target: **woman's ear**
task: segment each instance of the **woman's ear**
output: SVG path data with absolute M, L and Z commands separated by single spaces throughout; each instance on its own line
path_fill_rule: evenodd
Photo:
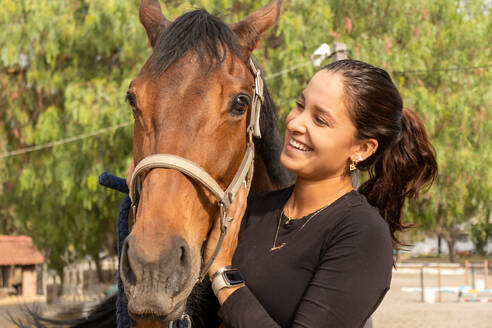
M 361 162 L 367 159 L 371 156 L 377 151 L 378 145 L 378 141 L 373 138 L 369 138 L 371 139 L 366 139 L 357 143 L 353 152 L 352 153 L 351 160 Z

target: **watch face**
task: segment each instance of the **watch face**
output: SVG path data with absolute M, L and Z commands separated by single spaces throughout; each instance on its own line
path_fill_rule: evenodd
M 230 285 L 235 285 L 244 283 L 244 279 L 238 269 L 232 269 L 224 272 L 224 276 L 227 281 Z

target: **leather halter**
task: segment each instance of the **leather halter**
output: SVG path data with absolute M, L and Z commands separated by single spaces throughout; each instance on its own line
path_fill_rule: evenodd
M 256 67 L 251 57 L 249 63 L 251 71 L 255 78 L 255 84 L 253 90 L 253 96 L 251 106 L 250 120 L 247 129 L 247 147 L 240 166 L 226 190 L 224 191 L 210 174 L 193 162 L 189 160 L 176 155 L 168 154 L 155 154 L 148 156 L 141 160 L 135 168 L 131 178 L 132 207 L 134 220 L 136 220 L 137 207 L 142 186 L 140 177 L 142 173 L 155 168 L 159 168 L 174 169 L 188 176 L 209 190 L 216 199 L 220 209 L 220 214 L 221 232 L 218 243 L 211 258 L 202 268 L 198 280 L 202 281 L 217 255 L 223 243 L 228 226 L 231 219 L 226 217 L 226 213 L 233 201 L 243 182 L 246 181 L 248 194 L 250 189 L 254 168 L 254 147 L 253 136 L 261 139 L 261 135 L 259 123 L 260 111 L 264 101 L 263 89 L 264 85 L 260 70 Z

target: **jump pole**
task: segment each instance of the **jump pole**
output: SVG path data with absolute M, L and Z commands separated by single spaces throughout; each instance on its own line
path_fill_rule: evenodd
M 472 288 L 475 289 L 475 267 L 473 263 L 471 265 L 472 281 Z
M 469 264 L 468 260 L 465 260 L 465 285 L 468 286 L 469 286 Z
M 484 261 L 484 279 L 485 289 L 488 289 L 488 261 L 486 258 Z

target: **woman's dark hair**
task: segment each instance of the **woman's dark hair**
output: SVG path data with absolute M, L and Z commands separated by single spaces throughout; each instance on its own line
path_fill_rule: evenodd
M 370 204 L 378 208 L 380 213 L 389 225 L 394 248 L 400 248 L 401 244 L 394 233 L 414 227 L 401 222 L 401 214 L 405 198 L 416 198 L 420 189 L 431 185 L 437 175 L 437 165 L 434 149 L 427 136 L 424 125 L 416 113 L 403 107 L 401 96 L 388 73 L 384 70 L 360 61 L 352 60 L 340 60 L 327 65 L 322 69 L 334 73 L 342 74 L 345 94 L 345 104 L 357 131 L 355 136 L 360 140 L 375 138 L 378 142 L 377 151 L 371 156 L 358 164 L 357 169 L 369 172 L 369 179 L 361 185 L 358 191 L 365 196 Z

